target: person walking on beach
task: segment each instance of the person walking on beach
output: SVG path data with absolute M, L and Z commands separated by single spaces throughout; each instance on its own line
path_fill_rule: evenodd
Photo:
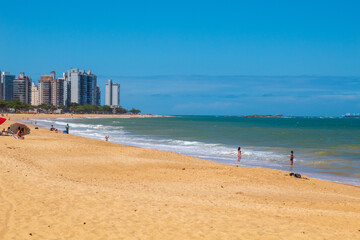
M 242 148 L 238 147 L 238 162 L 240 162 L 241 158 L 241 149 Z
M 108 141 L 109 136 L 107 134 L 105 137 L 106 142 L 107 141 Z
M 66 134 L 69 134 L 69 125 L 68 123 L 65 127 L 66 131 Z

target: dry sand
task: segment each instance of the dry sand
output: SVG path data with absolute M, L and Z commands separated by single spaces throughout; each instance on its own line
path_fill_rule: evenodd
M 0 136 L 0 239 L 156 239 L 160 240 L 177 239 L 360 239 L 360 187 L 313 179 L 298 179 L 288 176 L 288 172 L 268 169 L 230 166 L 169 152 L 127 146 L 65 134 L 50 132 L 46 129 L 35 130 L 32 126 L 31 135 L 26 136 L 24 140 L 17 140 L 10 136 Z M 25 119 L 26 115 L 11 116 L 11 119 Z M 0 128 L 7 127 L 13 121 L 7 121 Z

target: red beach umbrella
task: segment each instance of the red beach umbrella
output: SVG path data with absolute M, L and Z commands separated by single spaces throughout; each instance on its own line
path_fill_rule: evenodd
M 0 117 L 0 125 L 4 123 L 7 119 L 5 118 Z

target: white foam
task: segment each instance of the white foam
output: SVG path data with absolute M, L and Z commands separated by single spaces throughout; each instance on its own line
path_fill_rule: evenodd
M 133 135 L 125 131 L 123 127 L 119 126 L 105 126 L 100 124 L 70 123 L 70 133 L 73 134 L 96 139 L 104 139 L 105 134 L 110 136 L 109 141 L 117 143 L 141 147 L 170 151 L 184 154 L 215 161 L 230 164 L 237 164 L 237 150 L 232 147 L 219 144 L 173 139 L 160 139 L 139 135 Z M 250 166 L 265 166 L 270 167 L 276 165 L 276 167 L 282 166 L 285 161 L 288 162 L 287 156 L 272 152 L 273 151 L 255 150 L 256 148 L 248 147 L 242 151 L 243 156 L 246 156 L 246 164 Z M 58 119 L 54 120 L 50 119 L 42 119 L 38 121 L 39 125 L 47 127 L 52 124 L 56 128 L 63 128 L 67 123 Z

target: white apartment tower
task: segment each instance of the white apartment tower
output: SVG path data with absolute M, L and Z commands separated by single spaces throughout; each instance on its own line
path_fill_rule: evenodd
M 38 86 L 36 86 L 34 82 L 32 82 L 31 93 L 31 105 L 34 106 L 38 106 L 39 104 L 39 91 Z
M 120 84 L 112 83 L 112 81 L 113 80 L 109 79 L 107 84 L 106 85 L 106 102 L 105 104 L 109 106 L 115 106 L 113 107 L 119 106 L 120 100 L 120 94 L 119 92 L 120 88 Z

